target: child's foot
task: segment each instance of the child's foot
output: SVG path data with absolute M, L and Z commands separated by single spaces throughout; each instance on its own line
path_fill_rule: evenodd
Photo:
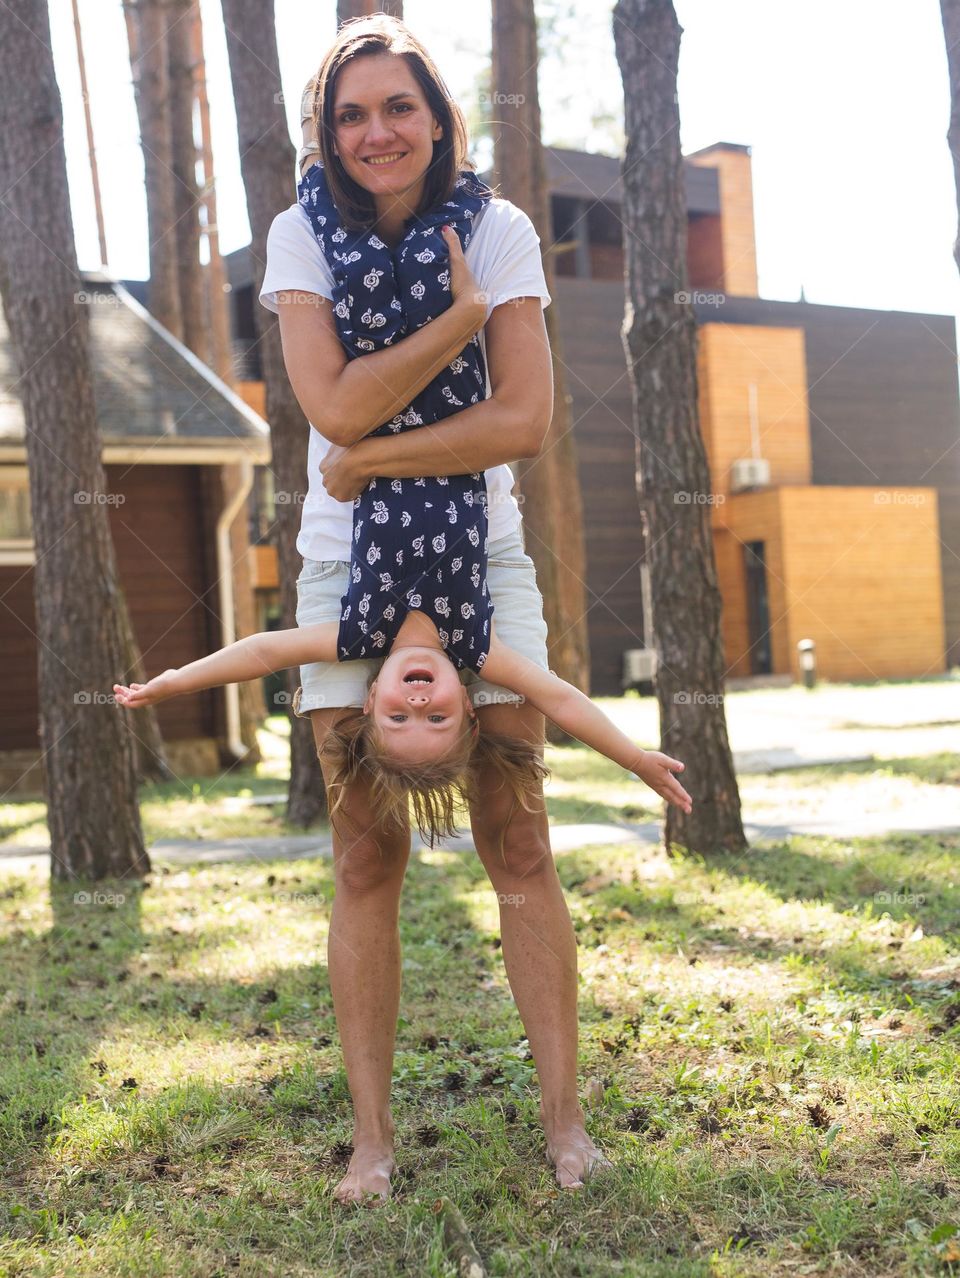
M 547 1134 L 547 1160 L 555 1169 L 556 1179 L 560 1188 L 575 1190 L 583 1187 L 587 1179 L 604 1170 L 612 1168 L 613 1164 L 592 1141 L 581 1122 L 570 1124 Z
M 373 1141 L 356 1143 L 346 1174 L 333 1192 L 334 1199 L 341 1203 L 357 1203 L 374 1206 L 382 1204 L 389 1199 L 391 1191 L 390 1178 L 396 1168 L 392 1145 Z

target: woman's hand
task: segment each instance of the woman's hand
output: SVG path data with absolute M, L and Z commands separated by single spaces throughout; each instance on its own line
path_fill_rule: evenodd
M 354 445 L 347 447 L 332 445 L 321 459 L 320 468 L 324 487 L 330 496 L 339 501 L 346 502 L 353 501 L 366 487 L 371 477 L 363 467 L 364 441 L 360 441 Z
M 692 799 L 672 774 L 683 770 L 685 766 L 682 762 L 657 751 L 645 751 L 640 761 L 633 770 L 647 785 L 669 802 L 673 803 L 688 814 L 692 811 Z
M 113 688 L 117 704 L 126 708 L 135 709 L 143 708 L 178 694 L 175 677 L 180 673 L 177 669 L 171 668 L 144 684 L 134 683 L 128 686 L 116 684 Z
M 442 234 L 450 254 L 450 283 L 454 307 L 459 308 L 470 323 L 468 337 L 472 336 L 483 327 L 487 316 L 487 295 L 482 293 L 476 280 L 466 262 L 459 236 L 454 228 L 445 225 L 442 229 Z

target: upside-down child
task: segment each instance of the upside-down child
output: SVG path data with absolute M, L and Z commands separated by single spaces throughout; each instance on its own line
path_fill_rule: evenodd
M 693 802 L 674 775 L 686 765 L 660 752 L 642 750 L 578 689 L 498 641 L 484 580 L 466 596 L 438 579 L 444 570 L 437 563 L 400 597 L 380 607 L 375 642 L 389 650 L 363 706 L 363 758 L 367 767 L 430 763 L 451 758 L 458 769 L 466 766 L 479 729 L 476 713 L 458 674 L 458 667 L 483 668 L 485 678 L 522 696 L 559 727 L 641 778 L 652 790 L 689 813 Z M 255 634 L 179 669 L 171 669 L 143 684 L 114 685 L 118 704 L 137 709 L 175 696 L 261 677 L 285 668 L 317 661 L 346 660 L 357 631 L 351 624 L 357 613 L 349 594 L 343 598 L 347 620 Z M 472 609 L 469 628 L 456 627 L 450 634 L 442 624 L 455 605 Z M 380 629 L 380 618 L 392 608 L 390 633 Z M 460 569 L 457 585 L 472 579 Z

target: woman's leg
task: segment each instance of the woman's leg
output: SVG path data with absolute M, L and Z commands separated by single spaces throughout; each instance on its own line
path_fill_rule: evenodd
M 609 1164 L 586 1133 L 577 1087 L 578 1028 L 577 1005 L 577 951 L 575 935 L 550 848 L 548 823 L 541 793 L 538 810 L 511 812 L 513 802 L 498 773 L 489 768 L 480 779 L 480 798 L 470 816 L 475 845 L 499 899 L 503 957 L 510 985 L 535 1061 L 541 1088 L 540 1111 L 550 1159 L 562 1188 L 578 1188 L 591 1171 Z M 493 705 L 478 708 L 481 728 L 542 743 L 544 718 L 528 705 Z
M 393 1155 L 394 1126 L 390 1111 L 390 1091 L 401 982 L 399 903 L 410 847 L 410 832 L 385 831 L 373 822 L 367 786 L 361 781 L 349 789 L 338 811 L 333 839 L 335 891 L 328 943 L 328 968 L 334 1006 L 354 1112 L 353 1154 L 345 1177 L 334 1192 L 341 1202 L 360 1201 L 367 1192 L 388 1196 L 390 1176 L 395 1167 Z M 318 750 L 331 726 L 345 712 L 331 709 L 310 713 Z

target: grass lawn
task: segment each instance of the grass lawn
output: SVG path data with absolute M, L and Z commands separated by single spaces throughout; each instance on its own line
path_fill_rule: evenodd
M 411 862 L 403 903 L 404 989 L 394 1084 L 400 1167 L 394 1202 L 379 1210 L 339 1209 L 329 1195 L 349 1156 L 350 1112 L 324 962 L 333 875 L 326 860 L 156 870 L 146 890 L 104 882 L 99 900 L 76 901 L 79 884 L 51 891 L 41 870 L 0 876 L 4 1057 L 0 1067 L 0 1133 L 6 1168 L 0 1184 L 0 1276 L 121 1275 L 455 1275 L 433 1206 L 444 1195 L 460 1206 L 491 1275 L 842 1275 L 960 1273 L 960 952 L 960 835 L 837 841 L 804 837 L 705 862 L 637 845 L 583 849 L 557 858 L 580 943 L 582 1080 L 590 1085 L 589 1129 L 617 1166 L 579 1194 L 560 1194 L 542 1154 L 535 1076 L 499 956 L 497 902 L 475 856 L 433 851 Z M 553 751 L 552 814 L 559 820 L 645 819 L 655 811 L 619 769 L 577 749 Z M 268 808 L 196 819 L 240 789 L 283 790 L 266 773 L 218 784 L 206 802 L 155 790 L 146 810 L 151 837 L 201 832 L 278 833 Z M 911 786 L 956 782 L 956 755 L 885 765 Z M 872 784 L 877 764 L 808 772 L 806 786 Z M 26 804 L 1 810 L 8 839 L 19 843 L 42 827 Z M 791 785 L 803 801 L 802 776 L 744 778 L 744 785 Z

